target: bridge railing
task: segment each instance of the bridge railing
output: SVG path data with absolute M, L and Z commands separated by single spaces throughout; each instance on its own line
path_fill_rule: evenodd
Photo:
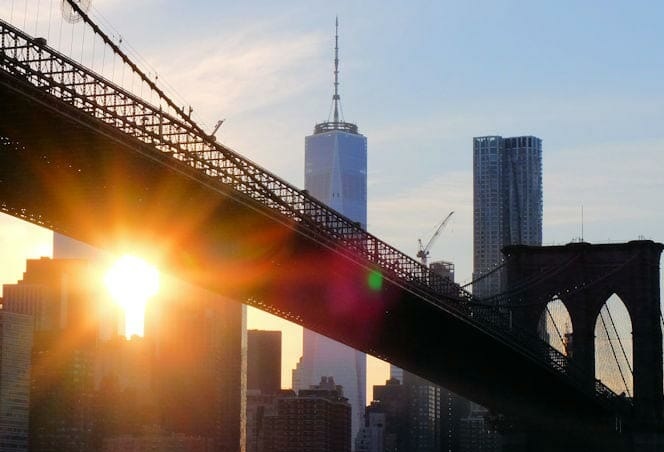
M 520 333 L 509 320 L 509 316 L 499 309 L 487 309 L 472 304 L 473 296 L 459 286 L 362 229 L 359 225 L 266 170 L 219 143 L 196 126 L 172 116 L 159 106 L 150 104 L 49 47 L 45 41 L 33 38 L 0 19 L 0 70 L 28 83 L 41 91 L 86 113 L 99 121 L 140 141 L 190 168 L 199 170 L 197 174 L 207 182 L 211 179 L 234 190 L 236 198 L 257 208 L 282 222 L 286 219 L 299 225 L 298 231 L 369 268 L 380 271 L 385 278 L 417 295 L 422 299 L 489 331 L 496 337 L 523 351 L 526 355 L 574 380 L 579 380 L 579 376 L 572 372 L 568 359 L 547 344 Z M 595 389 L 595 395 L 607 400 L 613 392 Z

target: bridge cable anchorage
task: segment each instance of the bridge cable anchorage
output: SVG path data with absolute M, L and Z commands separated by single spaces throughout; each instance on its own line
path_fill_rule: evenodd
M 629 408 L 610 389 L 600 383 L 588 389 L 585 377 L 573 362 L 531 333 L 512 325 L 507 310 L 494 307 L 490 310 L 471 305 L 474 297 L 468 292 L 425 267 L 419 262 L 367 232 L 356 223 L 227 147 L 217 143 L 194 124 L 147 102 L 87 68 L 0 20 L 0 85 L 41 103 L 49 108 L 65 108 L 71 120 L 90 128 L 101 123 L 114 128 L 116 139 L 140 148 L 147 158 L 156 157 L 174 171 L 189 175 L 201 184 L 215 191 L 222 191 L 247 208 L 263 214 L 311 239 L 368 270 L 380 270 L 386 280 L 415 296 L 419 300 L 444 311 L 508 345 L 527 359 L 547 367 L 583 392 L 588 392 L 599 404 Z M 14 212 L 11 207 L 4 207 L 18 216 L 31 218 L 28 212 Z
M 627 395 L 631 397 L 628 385 L 627 386 L 626 380 L 616 354 L 611 338 L 609 334 L 609 330 L 607 329 L 602 310 L 600 312 L 600 318 L 602 322 L 607 340 L 609 343 L 610 348 L 614 357 L 615 362 L 618 368 L 619 373 L 624 384 Z
M 202 134 L 206 134 L 189 115 L 185 112 L 184 108 L 177 105 L 135 64 L 129 58 L 105 33 L 100 27 L 96 25 L 83 9 L 79 6 L 75 0 L 64 0 L 71 6 L 73 10 L 79 14 L 85 23 L 89 25 L 97 35 L 101 37 L 104 42 L 143 80 L 147 85 L 159 95 L 160 99 L 167 103 L 174 111 L 178 113 L 179 118 L 184 121 L 190 126 Z

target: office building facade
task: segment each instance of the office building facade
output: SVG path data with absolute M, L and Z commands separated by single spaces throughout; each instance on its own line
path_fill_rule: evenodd
M 93 438 L 94 359 L 98 328 L 96 304 L 98 294 L 95 290 L 91 270 L 85 260 L 40 258 L 28 260 L 23 279 L 16 284 L 3 286 L 3 308 L 9 312 L 31 315 L 34 328 L 30 378 L 30 407 L 29 414 L 30 450 L 43 450 L 80 451 L 94 449 Z
M 542 174 L 542 140 L 533 136 L 524 136 L 504 138 L 499 136 L 485 136 L 473 138 L 473 157 L 474 263 L 473 280 L 478 280 L 473 285 L 473 293 L 480 297 L 490 297 L 501 292 L 503 272 L 499 267 L 502 261 L 502 247 L 515 244 L 542 245 L 542 217 L 543 207 Z
M 358 132 L 357 125 L 343 121 L 340 117 L 340 97 L 338 93 L 338 44 L 335 48 L 335 79 L 333 100 L 333 119 L 315 125 L 313 134 L 305 138 L 305 188 L 312 196 L 341 213 L 365 229 L 367 222 L 367 138 Z M 318 382 L 324 376 L 332 376 L 338 384 L 344 388 L 344 393 L 352 407 L 352 431 L 354 436 L 363 424 L 364 411 L 366 404 L 366 355 L 335 341 L 305 329 L 303 343 L 303 356 L 294 373 L 294 389 L 299 390 L 307 389 Z
M 28 451 L 29 427 L 30 385 L 31 351 L 32 347 L 33 323 L 31 316 L 7 312 L 0 309 L 0 353 L 2 357 L 0 361 L 0 451 Z
M 263 452 L 351 452 L 351 408 L 343 394 L 343 388 L 335 383 L 333 377 L 322 377 L 320 383 L 305 390 L 300 390 L 297 395 L 291 391 L 275 399 L 269 413 L 264 416 Z
M 113 389 L 123 392 L 130 390 L 141 392 L 129 402 L 134 412 L 139 412 L 132 433 L 143 439 L 154 436 L 148 427 L 156 425 L 168 435 L 177 435 L 184 438 L 202 438 L 217 450 L 244 451 L 246 425 L 246 389 L 247 377 L 246 308 L 243 304 L 176 279 L 163 276 L 159 281 L 163 289 L 159 295 L 148 302 L 145 314 L 144 340 L 127 343 L 120 342 L 118 353 L 108 350 L 122 326 L 122 314 L 109 305 L 97 312 L 101 318 L 98 323 L 100 343 L 107 358 L 121 361 L 131 359 L 123 373 L 117 375 Z M 96 265 L 110 257 L 103 252 L 71 238 L 55 233 L 53 255 L 59 258 L 84 257 Z M 106 375 L 100 367 L 101 358 L 99 354 L 95 377 L 99 404 L 112 414 L 122 407 L 119 398 L 105 397 L 100 388 Z M 117 440 L 118 435 L 108 436 L 104 430 L 96 438 Z M 151 358 L 147 368 L 142 368 L 146 363 L 138 355 L 148 354 Z M 122 436 L 129 430 L 115 427 L 111 429 Z M 143 377 L 144 371 L 150 373 L 149 388 Z M 33 296 L 37 296 L 41 289 L 35 286 Z M 105 386 L 106 395 L 111 394 L 110 388 Z

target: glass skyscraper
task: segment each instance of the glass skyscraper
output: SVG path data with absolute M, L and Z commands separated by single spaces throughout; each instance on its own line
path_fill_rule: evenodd
M 335 77 L 333 101 L 334 117 L 330 120 L 316 125 L 313 134 L 305 138 L 305 189 L 314 197 L 366 228 L 367 218 L 367 138 L 359 133 L 356 125 L 339 119 L 340 97 L 338 93 L 338 33 L 335 48 Z M 307 389 L 321 381 L 322 377 L 332 376 L 335 382 L 343 387 L 343 394 L 352 406 L 352 431 L 353 439 L 361 427 L 366 403 L 366 355 L 326 337 L 305 329 L 303 345 L 303 356 L 294 373 L 293 389 Z
M 488 297 L 500 293 L 503 275 L 502 270 L 495 270 L 502 262 L 501 248 L 515 244 L 542 245 L 542 215 L 543 209 L 542 174 L 542 140 L 533 136 L 525 136 L 505 138 L 497 136 L 474 137 L 473 145 L 474 261 L 473 280 L 481 279 L 473 284 L 473 293 L 480 297 Z

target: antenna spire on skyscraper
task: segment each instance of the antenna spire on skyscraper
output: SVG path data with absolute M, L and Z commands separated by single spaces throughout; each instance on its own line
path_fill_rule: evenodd
M 335 42 L 334 65 L 334 91 L 332 99 L 332 103 L 328 114 L 327 121 L 315 125 L 314 134 L 332 131 L 342 131 L 347 133 L 358 134 L 358 129 L 356 124 L 344 122 L 343 111 L 340 100 L 339 87 L 339 35 L 338 31 L 339 27 L 338 15 L 335 18 Z
M 338 25 L 339 27 L 338 15 L 335 19 L 335 48 L 334 71 L 334 93 L 333 98 L 334 108 L 334 112 L 333 123 L 339 123 L 339 108 L 340 96 L 338 92 L 339 81 L 338 80 L 339 69 L 338 68 L 339 64 L 338 49 Z

